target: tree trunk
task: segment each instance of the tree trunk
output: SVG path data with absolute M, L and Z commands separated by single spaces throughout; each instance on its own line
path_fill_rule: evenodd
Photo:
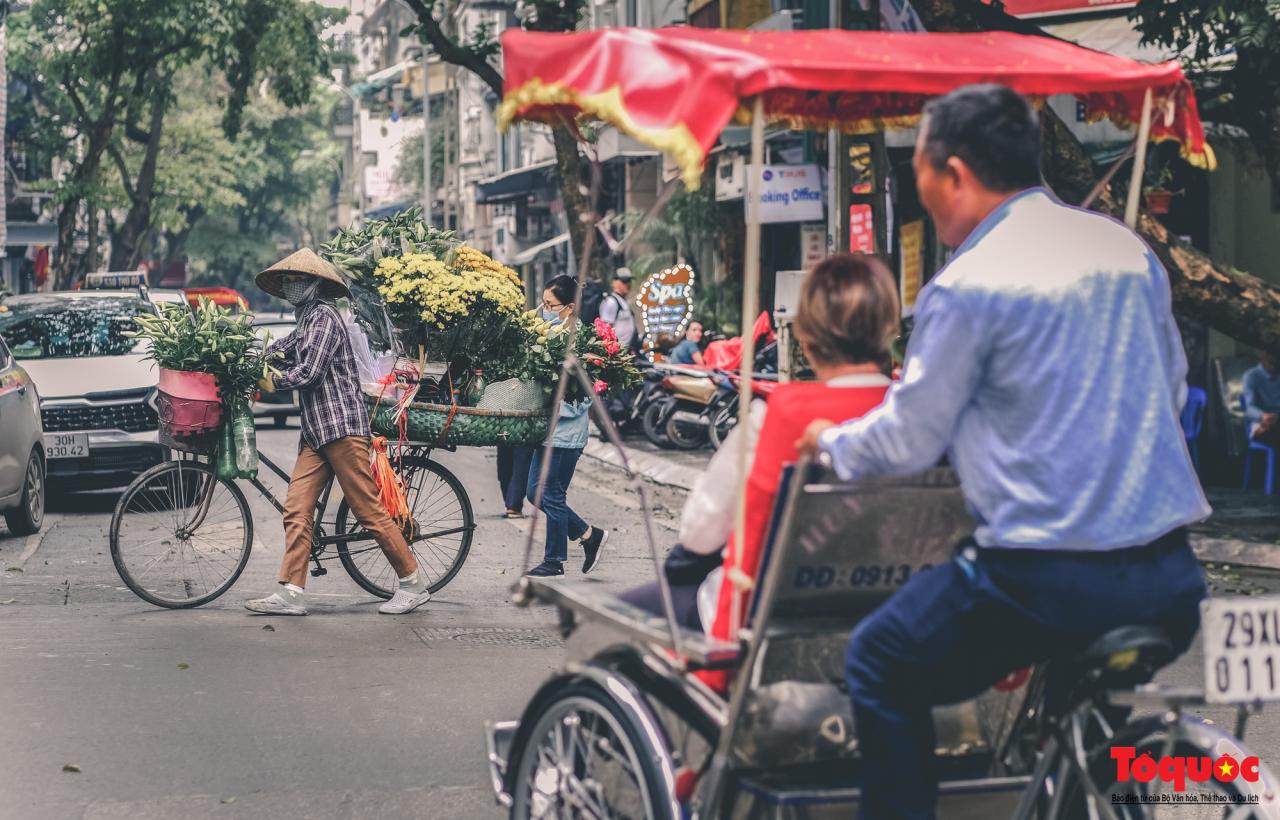
M 69 289 L 75 280 L 74 247 L 78 217 L 83 197 L 77 193 L 62 202 L 57 217 L 58 243 L 51 267 L 54 280 L 54 288 L 60 290 Z M 73 173 L 69 187 L 74 191 L 81 191 L 96 178 L 102 157 L 110 137 L 112 125 L 108 118 L 95 124 L 89 135 L 84 159 Z
M 566 127 L 558 126 L 552 129 L 556 154 L 556 165 L 561 196 L 573 249 L 578 253 L 585 247 L 588 234 L 595 229 L 596 216 L 594 206 L 590 203 L 583 159 L 575 135 Z M 589 272 L 590 277 L 602 281 L 605 277 L 605 258 L 602 251 L 604 242 L 593 242 L 593 249 Z M 577 270 L 568 272 L 576 276 Z
M 168 81 L 162 80 L 152 103 L 149 134 L 143 161 L 136 183 L 130 186 L 128 180 L 124 180 L 126 189 L 130 189 L 131 205 L 124 223 L 112 244 L 110 270 L 134 270 L 140 262 L 145 240 L 151 228 L 151 215 L 164 114 L 167 108 L 168 97 L 163 90 L 163 83 Z M 121 174 L 127 170 L 122 167 Z

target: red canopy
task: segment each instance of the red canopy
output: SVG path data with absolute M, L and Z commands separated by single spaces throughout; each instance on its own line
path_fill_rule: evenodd
M 1191 87 L 1176 62 L 1152 66 L 1046 38 L 1008 33 L 936 34 L 837 31 L 761 32 L 677 27 L 662 29 L 621 28 L 575 33 L 544 33 L 509 29 L 502 37 L 506 89 L 499 116 L 501 127 L 521 118 L 553 122 L 583 115 L 608 123 L 677 159 L 689 187 L 696 187 L 707 152 L 735 115 L 744 120 L 746 100 L 762 94 L 766 118 L 799 129 L 839 129 L 856 132 L 914 124 L 926 99 L 970 83 L 999 82 L 1033 98 L 1068 92 L 1086 100 L 1090 117 L 1137 123 L 1146 89 L 1154 94 L 1152 138 L 1178 140 L 1187 159 L 1206 166 L 1212 165 Z

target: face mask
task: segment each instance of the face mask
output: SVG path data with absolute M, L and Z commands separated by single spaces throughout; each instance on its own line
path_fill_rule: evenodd
M 305 280 L 285 280 L 282 284 L 282 290 L 285 300 L 295 306 L 301 305 L 310 300 L 318 289 L 319 281 L 315 279 Z
M 558 312 L 544 307 L 540 311 L 541 318 L 545 321 L 552 322 L 559 321 L 560 317 Z

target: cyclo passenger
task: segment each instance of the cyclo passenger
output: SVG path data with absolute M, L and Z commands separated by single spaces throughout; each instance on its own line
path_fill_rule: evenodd
M 672 590 L 676 617 L 683 627 L 708 631 L 713 637 L 728 640 L 731 608 L 736 598 L 740 607 L 757 569 L 783 466 L 797 459 L 796 440 L 810 422 L 820 418 L 856 419 L 881 403 L 890 384 L 891 344 L 898 330 L 899 304 L 893 276 L 881 262 L 871 256 L 840 254 L 821 262 L 805 279 L 794 327 L 796 335 L 818 381 L 780 384 L 766 403 L 757 399 L 752 405 L 748 424 L 736 425 L 696 482 L 682 512 L 678 544 L 669 555 L 664 570 Z M 744 538 L 733 532 L 736 514 L 738 451 L 746 445 L 750 462 Z M 622 599 L 656 614 L 663 614 L 657 583 L 624 592 Z M 737 596 L 721 578 L 736 564 L 741 570 Z M 705 673 L 709 684 L 725 684 L 723 673 Z M 709 602 L 705 616 L 699 614 L 698 597 Z M 733 560 L 740 548 L 741 561 Z
M 1169 278 L 1155 255 L 1133 232 L 1109 217 L 1064 205 L 1040 184 L 1040 128 L 1026 100 L 1002 85 L 961 88 L 926 105 L 913 161 L 921 200 L 954 255 L 944 270 L 921 291 L 902 376 L 880 408 L 851 423 L 813 422 L 799 444 L 803 452 L 826 454 L 841 477 L 915 473 L 948 452 L 978 525 L 975 535 L 958 545 L 953 561 L 918 573 L 853 631 L 845 667 L 864 767 L 862 818 L 933 818 L 936 800 L 932 706 L 973 698 L 1009 672 L 1083 646 L 1109 630 L 1132 623 L 1162 627 L 1182 653 L 1198 629 L 1198 604 L 1207 592 L 1184 526 L 1210 514 L 1193 469 L 1178 420 L 1186 394 L 1186 361 L 1172 313 Z

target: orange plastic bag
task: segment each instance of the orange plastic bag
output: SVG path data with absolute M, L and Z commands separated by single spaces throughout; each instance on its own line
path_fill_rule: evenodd
M 380 502 L 387 513 L 397 525 L 403 527 L 410 519 L 404 482 L 392 467 L 387 451 L 387 439 L 382 436 L 376 436 L 372 438 L 373 456 L 371 466 L 373 478 L 378 492 Z

